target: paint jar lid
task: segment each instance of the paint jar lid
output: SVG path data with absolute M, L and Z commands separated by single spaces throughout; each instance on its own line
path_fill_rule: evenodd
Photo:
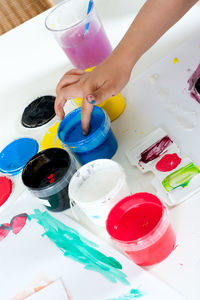
M 5 173 L 12 175 L 15 175 L 19 173 L 30 158 L 37 153 L 39 146 L 36 140 L 35 140 L 31 138 L 20 138 L 16 140 L 15 140 L 6 146 L 0 153 L 0 172 Z
M 54 102 L 55 104 L 55 96 L 47 95 L 48 96 L 43 96 L 36 99 L 29 104 L 25 109 L 22 115 L 22 117 L 21 122 L 24 127 L 29 128 L 36 128 L 41 126 L 47 123 L 52 119 L 55 117 Z
M 76 171 L 76 162 L 74 158 L 65 150 L 60 148 L 49 148 L 38 153 L 29 160 L 26 164 L 22 172 L 22 180 L 25 186 L 33 193 L 39 198 L 43 198 L 48 197 L 57 193 L 63 189 L 68 185 L 71 178 Z M 47 182 L 41 187 L 39 183 L 42 177 L 47 176 L 45 172 L 45 168 L 47 168 L 48 173 L 51 174 L 54 167 L 59 168 L 64 170 L 62 176 L 51 183 L 51 181 Z M 35 178 L 37 179 L 35 182 Z
M 64 145 L 67 145 L 69 149 L 70 149 L 74 152 L 84 152 L 89 151 L 97 147 L 102 144 L 106 137 L 110 129 L 110 120 L 106 112 L 101 108 L 95 105 L 91 115 L 91 119 L 90 124 L 95 124 L 95 128 L 91 128 L 91 132 L 89 132 L 87 136 L 82 135 L 81 120 L 81 108 L 78 108 L 69 113 L 62 121 L 59 126 L 58 131 L 58 137 Z M 78 139 L 74 138 L 75 134 L 71 134 L 72 128 L 76 128 L 79 132 Z
M 12 183 L 11 179 L 8 178 L 4 176 L 1 176 L 0 179 L 0 207 L 4 204 L 9 197 L 12 191 Z

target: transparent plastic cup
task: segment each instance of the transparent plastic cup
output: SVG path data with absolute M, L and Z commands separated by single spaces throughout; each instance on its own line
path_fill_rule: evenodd
M 165 259 L 174 249 L 176 239 L 175 234 L 168 218 L 166 208 L 155 195 L 148 193 L 137 193 L 123 199 L 113 207 L 108 216 L 106 223 L 107 230 L 112 239 L 128 256 L 132 260 L 137 264 L 142 266 L 146 266 L 158 263 Z
M 119 201 L 126 196 L 130 194 L 129 188 L 126 182 L 126 178 L 125 173 L 122 167 L 117 163 L 111 160 L 107 159 L 99 159 L 86 164 L 79 169 L 73 176 L 69 184 L 69 192 L 70 204 L 75 217 L 78 218 L 78 209 L 82 210 L 87 217 L 94 223 L 101 226 L 105 226 L 106 219 L 111 208 Z
M 95 10 L 94 3 L 89 14 L 87 14 L 89 0 L 67 0 L 56 6 L 47 17 L 45 23 L 47 29 L 51 31 L 59 44 L 71 62 L 76 68 L 85 69 L 99 64 L 108 57 L 112 50 L 111 46 L 102 24 L 97 15 Z

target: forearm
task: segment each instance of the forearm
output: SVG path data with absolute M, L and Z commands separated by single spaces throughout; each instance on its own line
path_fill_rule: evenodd
M 138 14 L 132 23 L 130 27 L 124 37 L 119 44 L 112 53 L 111 58 L 113 60 L 123 62 L 127 68 L 132 69 L 136 62 L 160 37 L 182 17 L 198 0 L 147 0 L 147 1 Z

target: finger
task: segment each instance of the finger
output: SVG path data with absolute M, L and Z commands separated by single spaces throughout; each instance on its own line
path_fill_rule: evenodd
M 86 97 L 87 102 L 93 105 L 97 105 L 104 101 L 105 100 L 119 93 L 114 87 L 112 84 L 105 84 L 90 94 L 87 94 Z
M 65 104 L 67 100 L 77 97 L 83 97 L 83 94 L 81 88 L 76 84 L 63 88 L 62 89 L 59 93 L 56 98 L 54 107 L 56 114 L 61 121 L 63 119 L 65 114 L 63 109 Z
M 86 101 L 85 96 L 82 103 L 81 112 L 81 123 L 83 134 L 86 135 L 88 134 L 90 127 L 91 114 L 93 110 L 93 105 L 90 104 Z

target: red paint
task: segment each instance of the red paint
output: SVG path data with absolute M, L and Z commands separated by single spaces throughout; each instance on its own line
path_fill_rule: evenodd
M 51 183 L 52 183 L 56 180 L 53 178 L 52 178 L 48 181 Z
M 110 235 L 116 242 L 136 264 L 144 266 L 145 265 L 151 265 L 159 262 L 166 258 L 174 249 L 175 241 L 175 234 L 167 218 L 165 208 L 157 197 L 148 193 L 137 193 L 125 198 L 116 204 L 111 210 L 107 220 L 107 230 Z
M 12 191 L 12 182 L 9 178 L 5 177 L 0 177 L 0 207 L 6 202 L 10 195 Z
M 50 179 L 54 177 L 54 174 L 52 172 L 48 177 L 48 179 Z
M 28 215 L 25 213 L 17 215 L 14 217 L 13 217 L 10 223 L 10 228 L 11 226 L 12 231 L 14 234 L 18 234 L 22 229 L 25 226 Z
M 171 154 L 167 154 L 161 158 L 155 166 L 158 171 L 163 172 L 168 172 L 174 170 L 181 162 L 181 158 L 175 153 Z

